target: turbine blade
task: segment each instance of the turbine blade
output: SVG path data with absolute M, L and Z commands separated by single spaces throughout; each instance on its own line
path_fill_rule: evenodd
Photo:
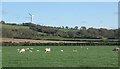
M 29 13 L 28 13 L 31 17 L 33 15 Z

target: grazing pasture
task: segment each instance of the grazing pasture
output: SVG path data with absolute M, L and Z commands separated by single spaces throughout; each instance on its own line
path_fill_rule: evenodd
M 113 49 L 117 47 L 118 46 L 83 46 L 85 47 L 77 46 L 2 46 L 3 54 L 2 59 L 3 57 L 3 63 L 2 61 L 3 67 L 118 67 L 118 52 L 112 51 Z M 21 49 L 23 48 L 33 48 L 32 51 L 32 52 L 27 51 L 23 53 L 19 53 L 17 50 L 17 49 Z M 52 50 L 48 53 L 45 53 L 45 49 L 47 48 L 49 48 Z M 63 50 L 62 52 L 60 51 Z
M 0 69 L 1 69 L 2 65 L 2 47 L 0 45 Z

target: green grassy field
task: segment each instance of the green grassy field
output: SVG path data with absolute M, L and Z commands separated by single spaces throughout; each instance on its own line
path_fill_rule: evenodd
M 116 47 L 114 46 L 86 46 L 81 48 L 81 46 L 23 46 L 25 47 L 21 46 L 11 46 L 7 47 L 9 46 L 4 46 L 2 47 L 3 53 L 3 57 L 2 55 L 3 61 L 3 67 L 118 67 L 118 54 L 117 52 L 113 52 L 112 49 Z M 33 52 L 18 53 L 17 49 L 24 48 L 28 48 L 26 47 L 32 48 L 30 47 L 35 48 L 32 50 Z M 51 48 L 51 52 L 49 53 L 45 53 L 45 51 L 44 51 L 46 47 L 50 47 Z M 77 49 L 77 52 L 73 52 L 73 49 Z M 64 51 L 62 52 L 59 50 L 63 49 Z M 41 50 L 39 52 L 35 51 L 37 50 Z M 88 47 L 88 51 L 87 49 Z
M 2 46 L 0 46 L 0 69 L 2 68 Z

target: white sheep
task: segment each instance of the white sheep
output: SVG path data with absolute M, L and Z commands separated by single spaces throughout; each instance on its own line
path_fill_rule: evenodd
M 24 53 L 26 50 L 24 48 L 20 50 L 19 53 Z
M 29 50 L 29 52 L 32 52 L 32 50 Z
M 39 51 L 38 49 L 37 52 Z
M 62 52 L 63 52 L 63 50 L 59 50 Z
M 31 48 L 29 49 L 34 49 L 32 48 Z
M 17 49 L 18 53 L 20 50 L 21 49 Z
M 75 49 L 73 49 L 73 52 L 77 52 L 77 50 Z
M 50 52 L 52 50 L 49 48 L 45 48 L 45 53 Z
M 31 48 L 26 48 L 26 50 L 29 50 Z
M 117 47 L 112 50 L 114 51 L 120 51 L 120 48 Z

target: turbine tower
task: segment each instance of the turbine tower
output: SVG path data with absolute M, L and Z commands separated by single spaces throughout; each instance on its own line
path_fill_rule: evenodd
M 33 17 L 35 16 L 33 15 L 29 13 L 28 13 L 30 16 L 30 22 L 33 23 L 35 23 L 32 21 L 34 21 Z

